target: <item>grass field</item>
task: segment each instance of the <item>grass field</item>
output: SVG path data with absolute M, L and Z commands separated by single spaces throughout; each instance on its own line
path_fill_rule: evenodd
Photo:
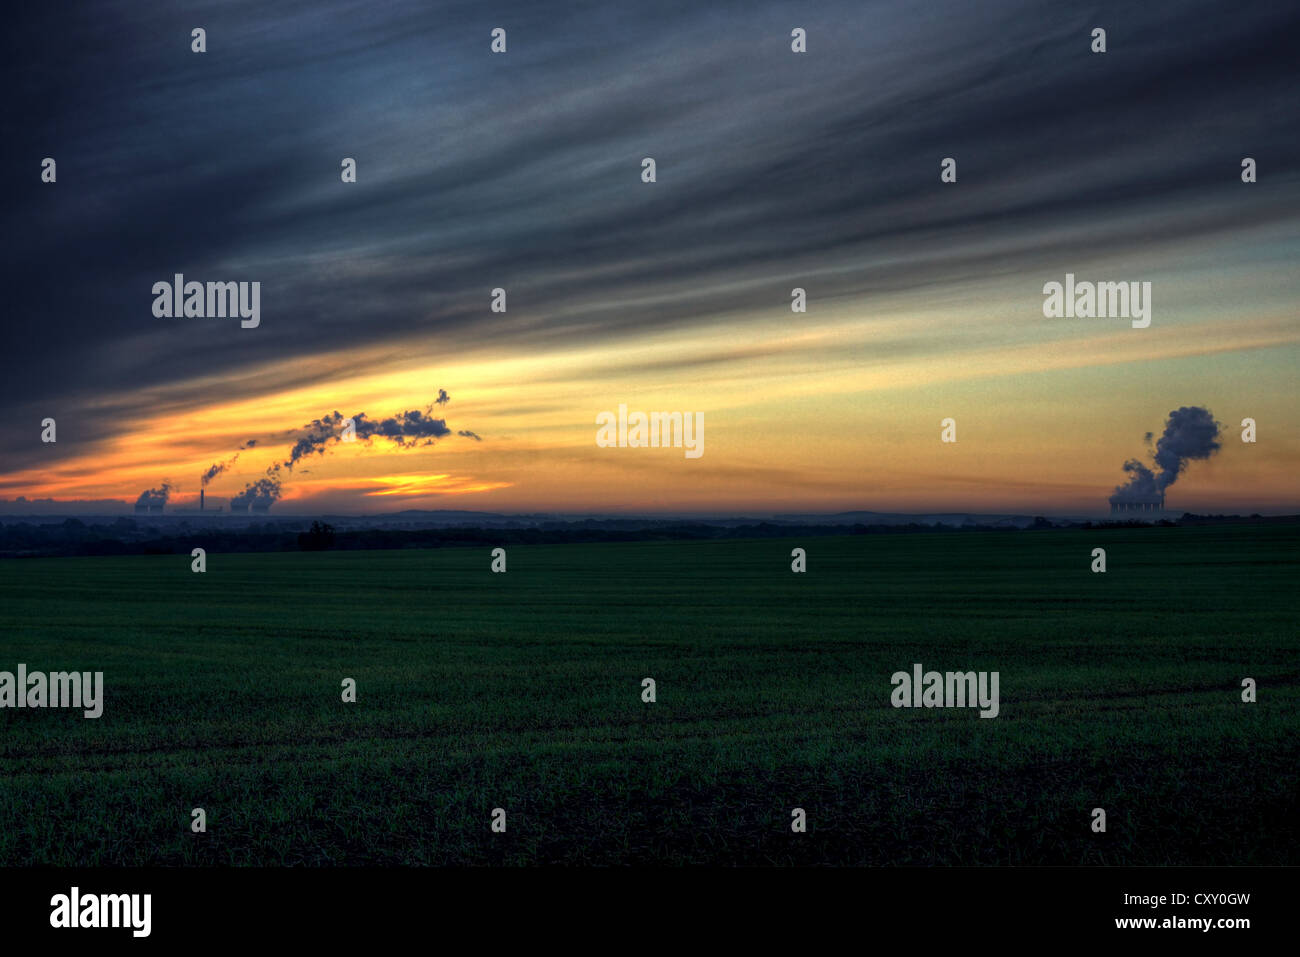
M 506 575 L 490 574 L 487 549 L 208 555 L 207 574 L 191 574 L 188 555 L 0 561 L 0 670 L 103 670 L 107 701 L 98 721 L 67 710 L 0 710 L 0 864 L 879 864 L 1300 864 L 1300 643 L 1295 615 L 1300 526 L 1220 527 L 863 536 L 787 540 L 511 547 Z M 999 671 L 1001 712 L 892 709 L 890 675 L 917 662 L 929 669 Z M 790 573 L 791 547 L 808 548 L 808 573 Z M 208 833 L 190 833 L 192 807 L 207 809 Z M 1107 549 L 1108 573 L 1090 573 L 1090 550 Z M 1241 678 L 1258 680 L 1258 703 L 1241 702 Z M 790 809 L 807 810 L 808 833 L 791 833 Z M 492 808 L 507 809 L 507 833 L 490 832 Z M 341 702 L 342 678 L 357 679 L 358 703 Z M 1092 833 L 1090 810 L 1106 808 L 1108 832 Z M 658 702 L 642 703 L 641 680 L 656 679 Z

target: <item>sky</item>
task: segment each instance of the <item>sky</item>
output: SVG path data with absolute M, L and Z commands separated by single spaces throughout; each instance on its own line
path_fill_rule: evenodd
M 1190 464 L 1167 493 L 1171 510 L 1287 512 L 1299 509 L 1300 197 L 1294 49 L 1300 10 L 1295 4 L 1151 3 L 522 3 L 461 3 L 60 3 L 15 10 L 1 41 L 12 77 L 2 118 L 6 286 L 0 382 L 0 512 L 128 510 L 142 491 L 168 484 L 172 508 L 193 506 L 209 467 L 229 463 L 204 490 L 215 507 L 269 474 L 280 486 L 273 513 L 378 512 L 412 508 L 579 512 L 970 511 L 1064 514 L 1098 511 L 1176 408 L 1205 407 L 1223 427 L 1217 454 Z M 1080 281 L 1151 282 L 1151 320 L 1045 317 L 1043 286 L 1070 274 Z M 260 282 L 260 320 L 156 317 L 152 287 L 180 273 L 189 281 Z M 597 416 L 620 408 L 702 414 L 704 453 L 597 445 Z M 352 443 L 311 424 L 334 414 L 398 426 Z M 1242 158 L 1255 159 L 1258 182 L 1242 183 Z M 295 462 L 289 452 L 305 435 L 319 440 Z M 1241 442 L 1242 419 L 1256 420 L 1257 442 Z M 807 312 L 791 312 L 793 288 L 806 290 Z M 206 53 L 191 52 L 193 28 L 206 30 Z M 1106 29 L 1106 53 L 1092 53 L 1094 27 Z M 806 30 L 807 53 L 791 51 L 794 28 Z M 56 182 L 42 182 L 43 158 L 57 160 Z M 343 158 L 356 159 L 356 182 L 341 181 Z M 506 30 L 506 53 L 490 50 L 495 27 Z M 956 182 L 940 181 L 946 157 L 956 159 Z M 505 312 L 491 310 L 494 288 L 506 290 Z M 56 420 L 56 442 L 42 441 L 44 419 Z M 643 182 L 643 158 L 655 159 L 655 182 Z M 940 441 L 948 417 L 958 440 Z

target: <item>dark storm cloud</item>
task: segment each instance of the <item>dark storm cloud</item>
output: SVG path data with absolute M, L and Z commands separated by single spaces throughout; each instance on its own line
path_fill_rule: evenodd
M 610 339 L 780 304 L 792 285 L 812 286 L 818 299 L 892 293 L 1028 272 L 1052 275 L 1097 251 L 1154 257 L 1167 239 L 1237 231 L 1295 215 L 1300 202 L 1279 174 L 1294 157 L 1292 49 L 1300 15 L 1295 5 L 982 3 L 868 4 L 854 1 L 801 7 L 779 4 L 304 3 L 24 5 L 6 26 L 6 59 L 26 65 L 7 92 L 4 258 L 11 268 L 0 433 L 11 468 L 82 451 L 137 417 L 208 400 L 187 385 L 268 361 L 326 356 L 363 342 L 400 351 L 437 337 L 451 348 L 497 342 L 538 349 Z M 261 281 L 262 325 L 154 319 L 150 286 L 178 272 L 192 279 Z M 253 398 L 288 383 L 230 376 L 218 399 Z M 1277 186 L 1243 192 L 1236 170 L 1247 149 Z M 30 423 L 60 413 L 60 445 L 32 451 Z M 958 158 L 959 184 L 939 186 L 939 159 Z M 1112 52 L 1090 54 L 1088 31 L 1106 26 Z M 808 29 L 809 54 L 789 53 L 791 26 Z M 508 288 L 510 312 L 488 312 L 489 289 Z M 509 53 L 488 53 L 489 30 L 508 28 Z M 358 159 L 358 183 L 339 183 L 341 157 Z M 209 53 L 190 53 L 189 29 L 205 26 Z M 58 159 L 58 184 L 39 183 L 39 161 Z M 658 183 L 640 183 L 641 157 L 657 158 Z

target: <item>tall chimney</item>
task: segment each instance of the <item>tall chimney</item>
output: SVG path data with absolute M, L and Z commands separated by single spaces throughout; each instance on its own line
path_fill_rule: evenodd
M 202 488 L 200 491 L 200 511 L 204 511 L 204 498 L 205 492 Z

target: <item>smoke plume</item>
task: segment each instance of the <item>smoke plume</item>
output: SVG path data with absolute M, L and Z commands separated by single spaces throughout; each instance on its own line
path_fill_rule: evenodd
M 433 403 L 423 411 L 411 410 L 378 421 L 370 420 L 363 411 L 352 416 L 356 439 L 366 441 L 375 438 L 389 439 L 401 447 L 428 445 L 451 433 L 444 419 L 432 417 L 433 408 Z M 281 464 L 291 470 L 304 457 L 323 453 L 327 446 L 343 441 L 341 431 L 346 418 L 336 410 L 303 426 L 303 431 L 291 449 L 289 459 Z M 444 390 L 440 390 L 436 404 L 445 404 L 450 398 Z
M 243 491 L 231 499 L 230 503 L 232 510 L 240 510 L 251 507 L 268 507 L 281 497 L 281 482 L 275 477 L 260 479 L 247 485 Z
M 201 486 L 206 487 L 212 479 L 224 472 L 238 460 L 240 454 L 236 453 L 232 458 L 225 462 L 215 463 L 206 470 L 201 477 Z
M 1208 459 L 1221 448 L 1218 440 L 1221 426 L 1207 409 L 1199 407 L 1182 407 L 1170 413 L 1163 433 L 1158 440 L 1152 457 L 1154 470 L 1136 459 L 1129 459 L 1122 467 L 1130 476 L 1128 482 L 1117 487 L 1109 499 L 1110 503 L 1149 503 L 1159 501 L 1169 486 L 1173 485 L 1192 459 Z M 1153 433 L 1146 433 L 1146 438 L 1149 443 Z
M 281 469 L 291 471 L 305 457 L 324 453 L 327 446 L 343 441 L 343 426 L 347 419 L 336 410 L 306 424 L 299 430 L 286 461 L 273 463 L 265 469 L 265 477 L 247 484 L 244 489 L 230 500 L 231 511 L 258 510 L 268 508 L 282 496 Z M 445 420 L 432 415 L 435 406 L 445 406 L 451 399 L 445 389 L 439 389 L 435 400 L 424 411 L 410 410 L 376 421 L 369 419 L 363 412 L 352 416 L 352 428 L 356 438 L 366 442 L 375 438 L 385 438 L 402 448 L 433 444 L 438 439 L 451 434 Z M 204 472 L 201 480 L 204 487 L 236 463 L 240 452 L 227 461 L 215 463 Z M 141 502 L 147 504 L 146 497 L 161 492 L 164 503 L 171 486 L 164 484 L 163 490 L 152 490 L 141 495 Z M 250 439 L 239 447 L 241 451 L 254 448 L 258 440 Z M 479 439 L 473 432 L 461 432 L 466 436 Z
M 141 493 L 136 502 L 136 506 L 155 507 L 161 507 L 165 505 L 175 487 L 166 481 L 159 488 L 146 490 Z

